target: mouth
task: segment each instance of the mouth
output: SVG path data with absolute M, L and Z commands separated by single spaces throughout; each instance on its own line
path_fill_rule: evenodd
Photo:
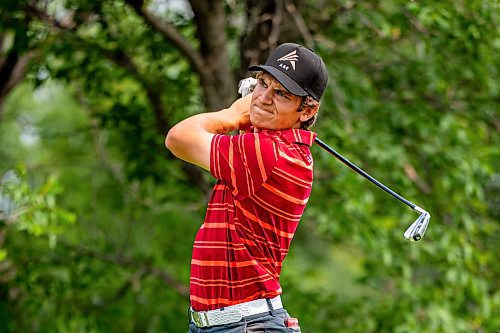
M 260 113 L 266 113 L 273 114 L 273 111 L 271 110 L 269 110 L 256 104 L 253 105 L 254 109 L 255 110 Z

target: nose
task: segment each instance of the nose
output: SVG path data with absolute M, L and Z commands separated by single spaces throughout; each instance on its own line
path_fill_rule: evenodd
M 265 104 L 272 104 L 273 100 L 273 90 L 272 86 L 269 86 L 263 90 L 260 96 L 261 98 L 261 102 Z

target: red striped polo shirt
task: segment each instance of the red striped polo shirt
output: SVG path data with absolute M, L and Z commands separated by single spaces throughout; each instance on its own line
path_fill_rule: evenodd
M 311 192 L 313 176 L 313 162 L 309 148 L 317 134 L 296 128 L 282 131 L 262 131 L 233 136 L 223 135 L 215 135 L 211 143 L 210 172 L 218 180 L 214 188 L 208 205 L 205 219 L 195 239 L 191 264 L 190 287 L 190 299 L 193 309 L 197 311 L 211 310 L 256 299 L 274 297 L 282 293 L 279 281 L 282 265 Z

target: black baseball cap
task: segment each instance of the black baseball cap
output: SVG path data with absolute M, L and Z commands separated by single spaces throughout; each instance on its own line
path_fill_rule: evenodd
M 272 52 L 264 65 L 252 65 L 247 69 L 251 71 L 264 71 L 269 73 L 285 88 L 294 95 L 303 96 L 311 95 L 316 101 L 320 101 L 328 81 L 328 73 L 325 65 L 323 61 L 313 50 L 297 44 L 291 43 L 285 43 L 280 45 Z

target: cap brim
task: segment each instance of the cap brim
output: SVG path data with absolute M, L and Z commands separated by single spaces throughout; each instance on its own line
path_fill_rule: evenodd
M 248 70 L 253 71 L 263 71 L 267 72 L 271 75 L 286 89 L 291 93 L 295 95 L 302 96 L 306 96 L 309 94 L 305 90 L 300 87 L 297 83 L 286 74 L 280 70 L 276 68 L 271 66 L 261 65 L 254 65 L 249 67 L 248 66 Z

